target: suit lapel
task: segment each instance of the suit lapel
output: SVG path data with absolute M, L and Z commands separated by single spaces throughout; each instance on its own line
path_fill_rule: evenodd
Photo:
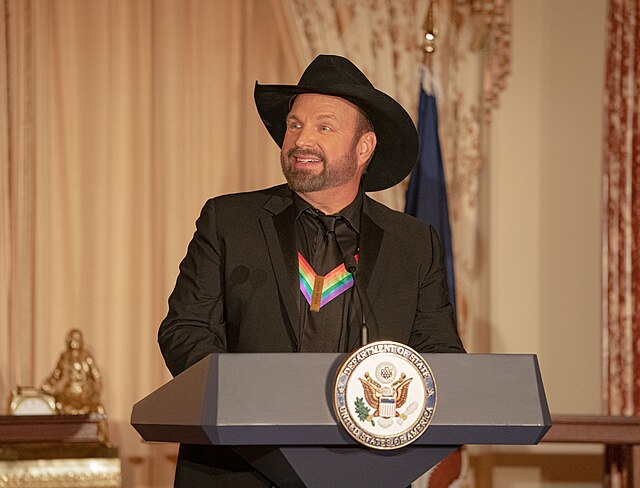
M 274 193 L 263 207 L 273 215 L 260 219 L 277 285 L 295 337 L 299 343 L 299 305 L 298 301 L 299 281 L 295 231 L 295 208 L 287 186 L 282 186 L 282 192 Z M 384 230 L 386 220 L 383 214 L 377 210 L 377 203 L 366 197 L 363 203 L 363 210 L 361 219 L 358 281 L 366 291 L 369 300 L 373 305 L 386 276 L 394 246 L 394 237 Z M 352 319 L 348 343 L 350 351 L 356 346 L 359 334 L 359 316 Z M 371 336 L 375 339 L 375 316 L 368 318 Z
M 390 260 L 393 250 L 393 237 L 389 232 L 385 232 L 384 227 L 386 220 L 375 208 L 376 203 L 366 197 L 363 203 L 363 210 L 361 219 L 358 281 L 366 293 L 375 313 L 375 300 L 387 273 Z M 350 335 L 348 343 L 351 351 L 357 345 L 359 330 L 360 317 L 356 317 L 350 328 Z M 375 334 L 376 317 L 366 317 L 372 339 L 380 339 Z
M 289 195 L 273 195 L 263 207 L 274 215 L 273 216 L 261 218 L 260 221 L 267 244 L 272 266 L 277 283 L 296 341 L 299 341 L 299 309 L 297 293 L 299 286 L 295 231 L 295 207 Z M 282 187 L 287 191 L 286 187 Z

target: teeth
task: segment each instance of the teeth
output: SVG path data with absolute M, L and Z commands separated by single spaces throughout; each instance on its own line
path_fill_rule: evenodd
M 304 159 L 298 158 L 296 159 L 300 162 L 317 162 L 320 160 L 316 159 Z

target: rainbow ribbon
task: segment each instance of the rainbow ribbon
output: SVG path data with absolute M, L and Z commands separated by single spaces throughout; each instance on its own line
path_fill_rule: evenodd
M 353 275 L 346 270 L 344 263 L 342 263 L 327 274 L 323 276 L 317 275 L 299 251 L 298 253 L 300 284 L 300 290 L 310 306 L 312 311 L 319 311 L 320 308 L 353 286 Z M 319 299 L 314 299 L 314 287 Z M 358 260 L 358 254 L 354 257 Z M 321 296 L 320 293 L 320 285 L 321 287 Z

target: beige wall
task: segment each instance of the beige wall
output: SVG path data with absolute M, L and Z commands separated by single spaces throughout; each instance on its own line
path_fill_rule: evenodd
M 491 352 L 534 352 L 539 354 L 551 410 L 555 412 L 600 413 L 600 240 L 602 132 L 602 105 L 606 8 L 604 0 L 514 0 L 513 72 L 493 124 L 489 174 L 491 319 L 492 329 Z
M 601 412 L 600 255 L 602 116 L 606 22 L 606 0 L 513 0 L 513 68 L 500 107 L 495 113 L 490 138 L 490 163 L 483 180 L 488 226 L 486 233 L 488 298 L 487 317 L 490 332 L 489 347 L 494 353 L 536 353 L 539 357 L 551 413 L 597 414 Z M 583 453 L 580 458 L 565 457 L 565 475 L 573 469 L 575 473 L 564 486 L 599 486 L 595 469 L 595 480 L 580 474 L 579 464 L 598 462 L 599 447 L 543 446 L 526 449 L 509 449 L 509 464 L 493 468 L 493 486 L 551 486 L 556 475 L 546 472 L 524 457 L 517 461 L 519 452 L 541 457 L 541 463 L 548 463 L 554 453 Z

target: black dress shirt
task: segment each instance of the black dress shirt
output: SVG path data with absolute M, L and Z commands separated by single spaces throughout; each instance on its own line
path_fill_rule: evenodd
M 304 337 L 303 333 L 309 319 L 309 314 L 323 314 L 323 321 L 329 324 L 335 324 L 335 328 L 331 330 L 330 338 L 322 344 L 306 344 L 301 339 L 300 350 L 304 352 L 333 352 L 346 350 L 346 337 L 348 325 L 352 318 L 356 316 L 359 305 L 352 302 L 352 288 L 332 300 L 329 304 L 322 307 L 319 312 L 311 312 L 309 305 L 302 293 L 298 290 L 300 317 L 300 338 Z M 324 228 L 315 216 L 324 214 L 293 192 L 293 198 L 296 211 L 296 242 L 298 250 L 310 264 L 314 261 L 314 254 L 319 241 L 325 233 Z M 336 238 L 343 256 L 356 254 L 358 250 L 360 221 L 363 197 L 361 189 L 352 203 L 334 215 L 343 217 L 336 222 Z M 339 265 L 344 261 L 338 261 L 323 269 L 313 269 L 317 274 L 324 275 Z

